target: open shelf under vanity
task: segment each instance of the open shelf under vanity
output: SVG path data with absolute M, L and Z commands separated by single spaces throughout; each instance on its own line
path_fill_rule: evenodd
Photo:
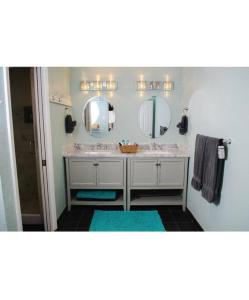
M 182 205 L 183 201 L 183 195 L 182 190 L 132 190 L 131 193 L 130 206 L 147 206 L 145 205 L 152 206 L 173 205 Z
M 111 200 L 107 199 L 103 200 L 91 199 L 77 199 L 76 196 L 78 189 L 74 189 L 76 190 L 71 190 L 71 205 L 88 206 L 123 206 L 126 201 L 126 199 L 124 199 L 123 191 L 121 190 L 116 190 L 117 192 L 117 196 L 115 200 Z

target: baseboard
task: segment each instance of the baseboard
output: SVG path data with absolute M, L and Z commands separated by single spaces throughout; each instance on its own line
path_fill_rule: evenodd
M 43 224 L 43 221 L 40 214 L 22 214 L 22 223 L 25 224 Z

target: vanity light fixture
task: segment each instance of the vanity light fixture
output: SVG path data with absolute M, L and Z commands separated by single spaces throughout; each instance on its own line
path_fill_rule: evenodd
M 164 81 L 163 84 L 163 90 L 166 91 L 170 91 L 174 90 L 174 82 L 172 81 Z
M 80 90 L 83 91 L 113 91 L 117 90 L 118 85 L 117 81 L 111 80 L 107 80 L 109 81 L 81 81 L 80 86 Z
M 138 81 L 137 82 L 137 91 L 157 91 L 155 90 L 162 91 L 170 91 L 174 90 L 174 82 L 172 81 L 148 81 L 140 80 Z
M 145 91 L 146 89 L 146 81 L 142 80 L 138 81 L 137 82 L 137 90 L 140 91 Z

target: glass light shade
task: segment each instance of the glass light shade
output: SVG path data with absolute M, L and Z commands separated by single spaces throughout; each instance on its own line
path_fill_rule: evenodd
M 137 90 L 142 91 L 146 90 L 146 81 L 137 81 Z
M 80 90 L 85 91 L 89 91 L 90 87 L 90 86 L 89 82 L 85 81 L 82 81 L 80 85 Z
M 171 81 L 164 81 L 163 84 L 163 89 L 166 91 L 172 91 L 174 88 L 174 83 Z
M 80 84 L 80 90 L 85 91 L 113 91 L 117 90 L 117 81 L 82 81 Z
M 115 81 L 106 81 L 106 89 L 110 91 L 116 90 L 117 88 L 117 82 Z

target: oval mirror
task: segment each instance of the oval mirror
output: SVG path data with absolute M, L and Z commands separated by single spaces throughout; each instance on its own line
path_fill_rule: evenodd
M 91 136 L 96 137 L 103 137 L 107 135 L 114 128 L 115 118 L 114 107 L 110 103 L 106 97 L 102 96 L 94 96 L 87 101 L 84 107 L 83 114 L 83 118 L 86 130 Z
M 169 127 L 171 115 L 169 106 L 167 102 L 161 97 L 157 96 L 153 96 L 152 98 L 144 101 L 141 106 L 139 112 L 139 126 L 143 133 L 147 136 L 153 138 L 158 138 L 164 135 L 167 131 Z

